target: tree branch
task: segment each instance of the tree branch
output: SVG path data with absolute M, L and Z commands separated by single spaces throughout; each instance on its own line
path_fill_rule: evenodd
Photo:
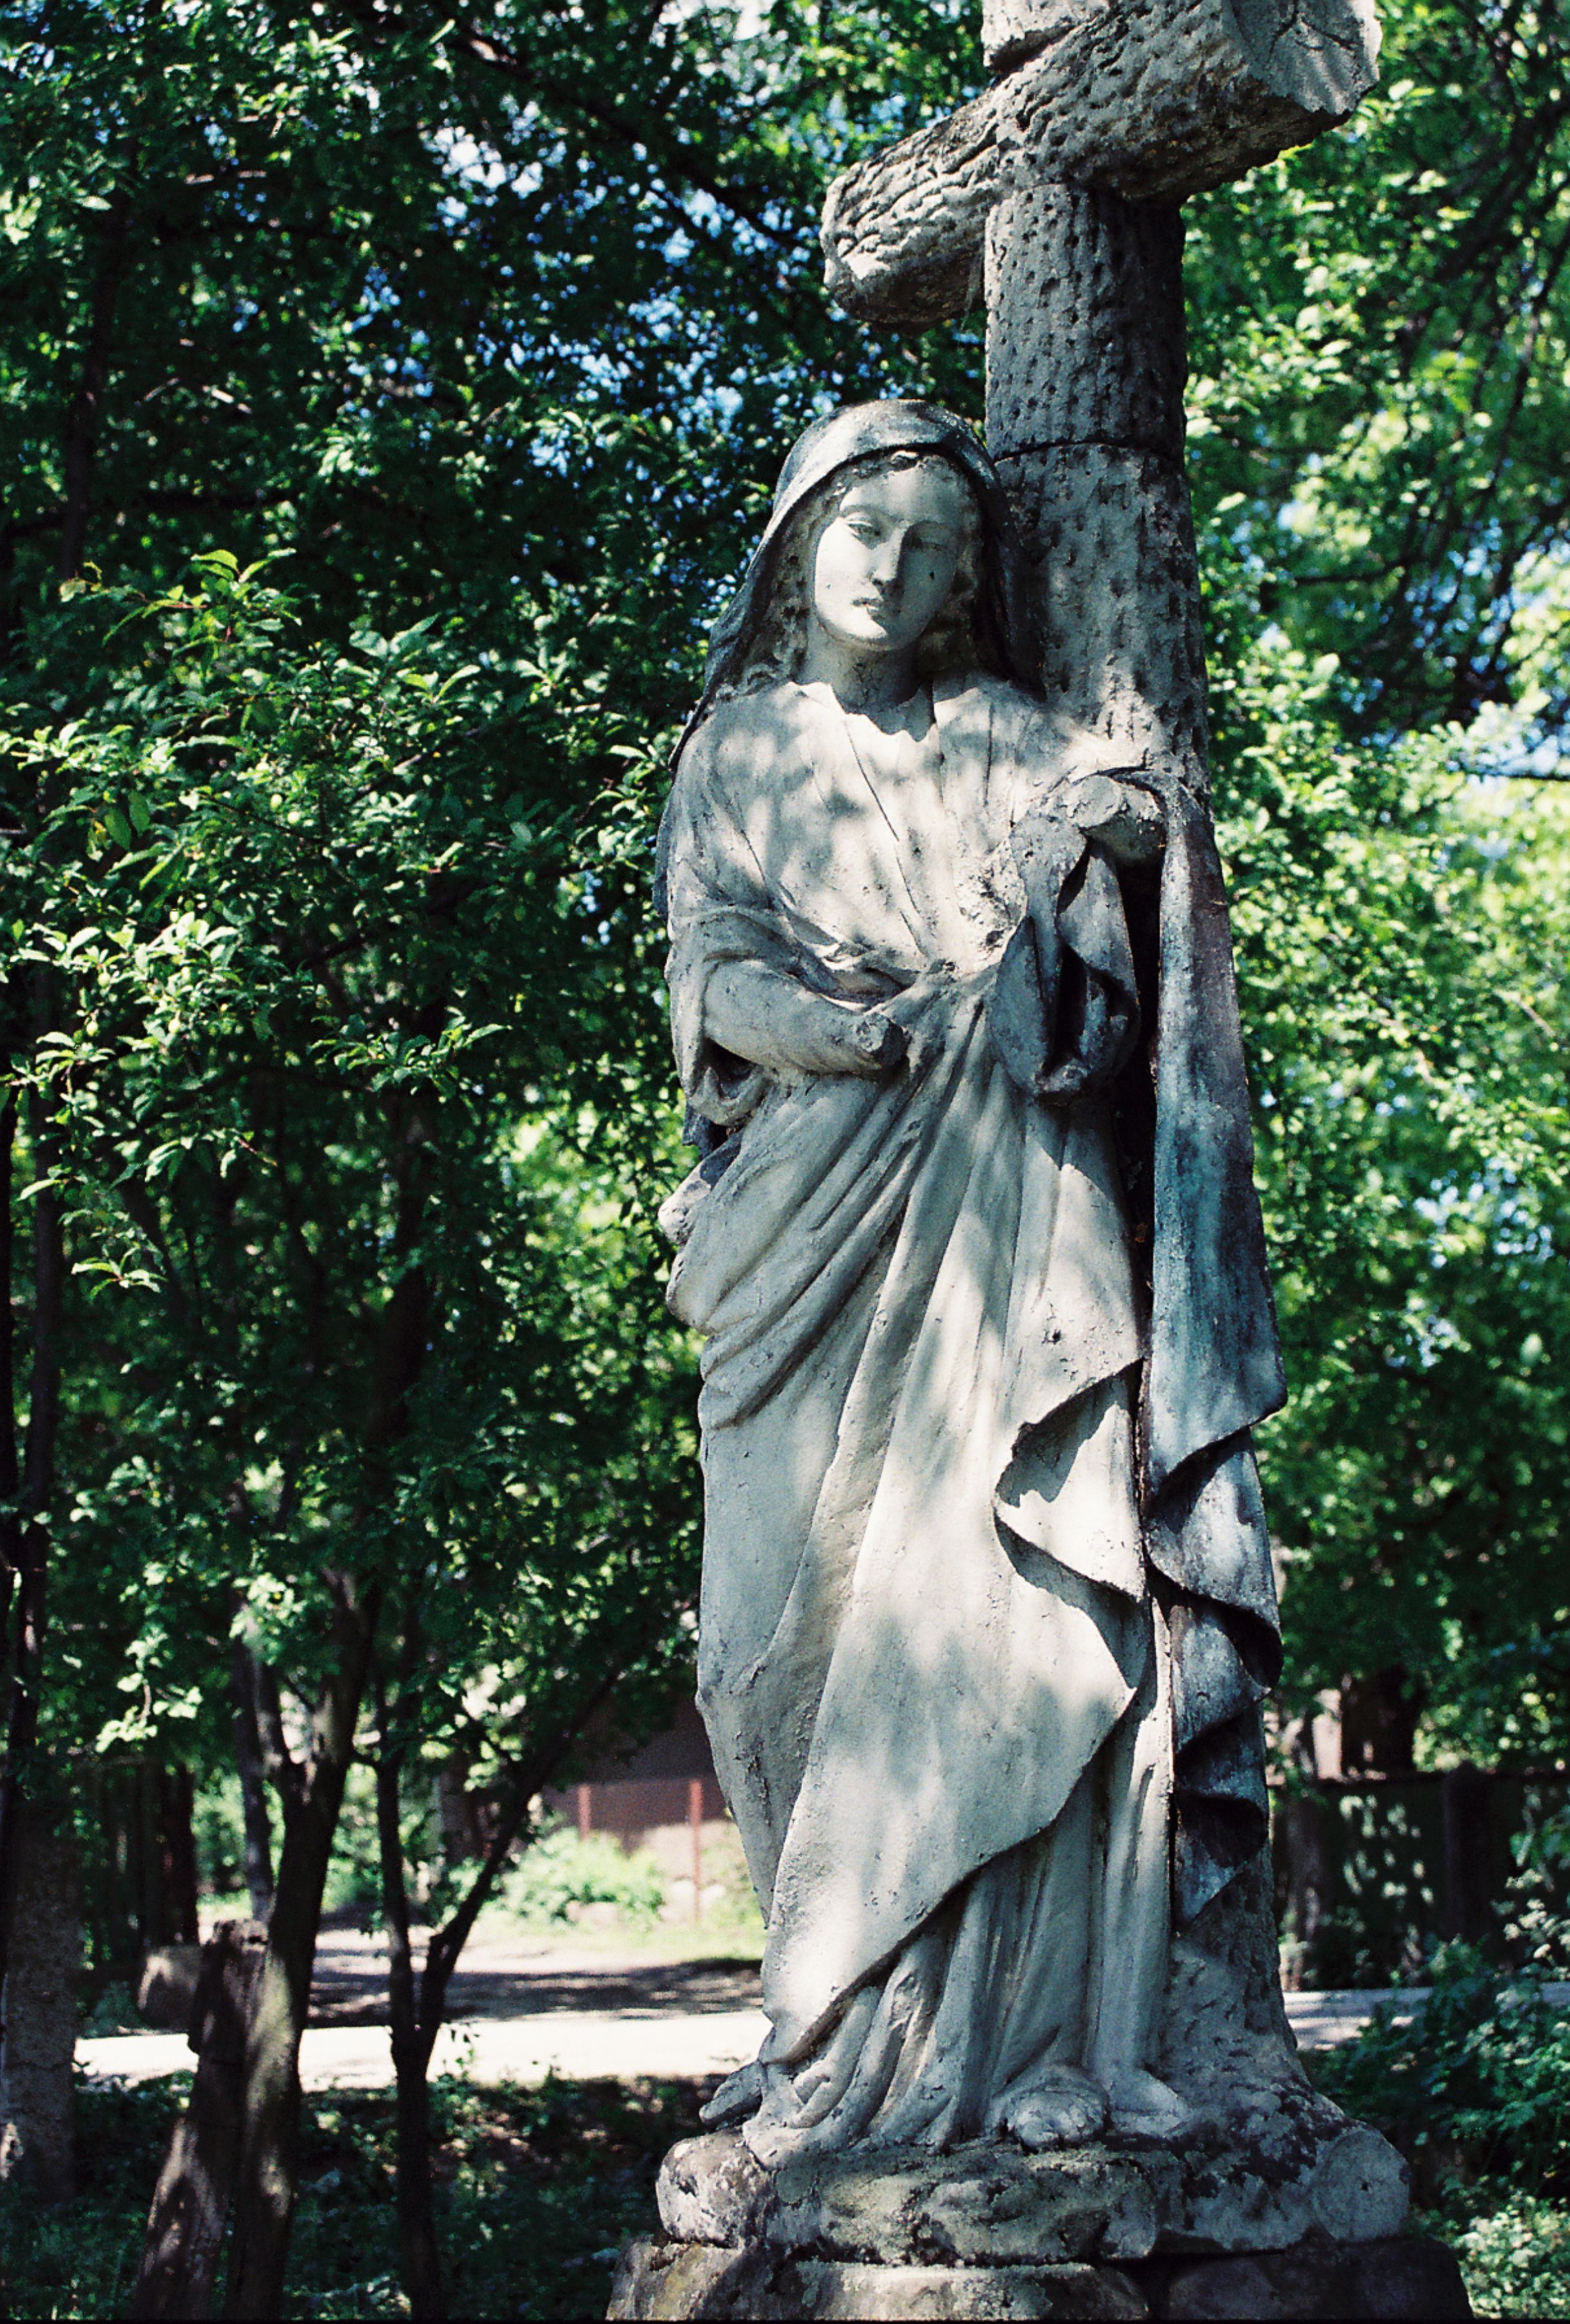
M 64 510 L 57 571 L 60 581 L 73 579 L 80 570 L 86 545 L 93 473 L 98 441 L 102 401 L 108 376 L 115 308 L 125 266 L 131 210 L 129 194 L 122 188 L 114 195 L 103 220 L 87 339 L 78 388 L 68 411 L 64 434 Z

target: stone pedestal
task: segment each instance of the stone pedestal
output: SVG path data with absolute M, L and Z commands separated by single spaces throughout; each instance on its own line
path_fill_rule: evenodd
M 946 2153 L 893 2149 L 813 2156 L 765 2171 L 733 2131 L 679 2144 L 661 2169 L 659 2193 L 664 2238 L 633 2245 L 622 2261 L 609 2313 L 614 2318 L 1305 2318 L 1462 2319 L 1471 2314 L 1454 2256 L 1440 2246 L 1399 2236 L 1407 2209 L 1406 2167 L 1385 2141 L 1305 2094 L 1299 2106 L 1273 2108 L 1270 2130 L 1247 2147 L 1218 2129 L 1177 2149 L 1116 2139 L 1066 2153 L 1030 2155 L 1010 2143 L 979 2142 Z

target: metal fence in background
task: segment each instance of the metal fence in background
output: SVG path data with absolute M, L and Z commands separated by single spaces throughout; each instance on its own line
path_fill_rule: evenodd
M 1285 1981 L 1289 1989 L 1325 1989 L 1418 1980 L 1439 1943 L 1462 1939 L 1503 1956 L 1524 1942 L 1510 1928 L 1534 1902 L 1565 1910 L 1565 1869 L 1535 1866 L 1527 1842 L 1570 1804 L 1570 1781 L 1561 1773 L 1490 1773 L 1464 1765 L 1445 1772 L 1348 1781 L 1320 1779 L 1272 1793 L 1272 1848 Z

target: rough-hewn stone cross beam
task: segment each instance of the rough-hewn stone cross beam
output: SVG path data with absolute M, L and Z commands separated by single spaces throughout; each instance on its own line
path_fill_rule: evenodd
M 1086 723 L 1120 734 L 1203 789 L 1205 779 L 1205 690 L 1197 576 L 1182 456 L 1186 358 L 1178 204 L 1344 119 L 1375 79 L 1379 34 L 1371 0 L 985 0 L 983 43 L 999 79 L 956 115 L 856 165 L 829 189 L 823 226 L 828 289 L 846 311 L 874 323 L 919 329 L 987 304 L 987 439 L 1007 481 L 1036 573 L 1047 690 Z
M 1002 197 L 1048 180 L 1107 190 L 1132 200 L 1171 204 L 1224 182 L 1345 118 L 1374 82 L 1379 34 L 1371 7 L 1349 0 L 993 0 L 983 27 L 988 63 L 1003 77 L 962 110 L 844 173 L 830 189 L 822 226 L 828 290 L 846 310 L 869 321 L 923 327 L 979 305 L 987 216 Z

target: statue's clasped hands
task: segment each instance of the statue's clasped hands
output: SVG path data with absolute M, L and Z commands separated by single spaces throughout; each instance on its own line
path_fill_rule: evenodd
M 995 963 L 965 975 L 943 963 L 917 977 L 902 992 L 860 1012 L 840 1035 L 847 1054 L 844 1069 L 874 1077 L 902 1064 L 911 1073 L 922 1072 L 936 1059 L 966 1015 L 984 1006 L 995 975 Z M 1113 774 L 1094 772 L 1072 779 L 1052 803 L 1052 807 L 1117 862 L 1132 867 L 1150 864 L 1159 858 L 1165 842 L 1165 815 L 1159 798 L 1149 788 Z
M 995 975 L 995 963 L 962 975 L 944 963 L 923 973 L 900 992 L 864 1012 L 857 1030 L 866 1062 L 860 1069 L 869 1074 L 880 1074 L 901 1064 L 911 1073 L 922 1073 L 941 1053 L 963 1019 L 984 1007 Z

